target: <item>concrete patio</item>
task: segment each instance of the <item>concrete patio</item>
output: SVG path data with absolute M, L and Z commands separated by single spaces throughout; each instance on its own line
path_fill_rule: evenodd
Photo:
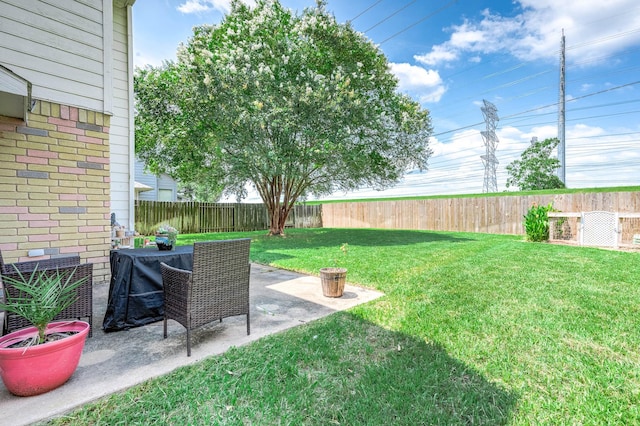
M 176 322 L 169 322 L 169 337 L 163 340 L 162 321 L 145 326 L 117 332 L 104 333 L 101 328 L 107 303 L 109 284 L 94 285 L 94 328 L 93 337 L 88 339 L 78 369 L 69 381 L 61 387 L 45 394 L 32 397 L 15 397 L 0 383 L 0 425 L 27 425 L 55 417 L 111 393 L 117 392 L 154 377 L 168 373 L 181 366 L 192 364 L 210 356 L 220 354 L 231 347 L 243 345 L 267 335 L 281 331 L 378 298 L 382 293 L 346 284 L 344 295 L 340 298 L 323 297 L 319 278 L 281 270 L 253 263 L 250 284 L 251 334 L 246 336 L 245 316 L 225 319 L 222 323 L 215 322 L 192 332 L 192 357 L 186 356 L 186 330 Z

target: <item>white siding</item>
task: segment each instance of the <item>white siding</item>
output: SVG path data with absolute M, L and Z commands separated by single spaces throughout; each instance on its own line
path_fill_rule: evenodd
M 129 109 L 131 100 L 129 96 L 130 78 L 127 72 L 120 71 L 132 69 L 129 62 L 131 57 L 128 47 L 128 25 L 127 8 L 121 8 L 114 6 L 113 13 L 113 45 L 112 49 L 113 61 L 112 79 L 113 97 L 112 107 L 113 115 L 111 119 L 110 139 L 111 201 L 111 211 L 116 213 L 117 221 L 133 230 L 134 217 L 132 217 L 133 195 L 133 181 L 131 171 L 133 167 L 132 148 L 134 142 L 131 137 L 133 133 L 131 127 L 131 119 Z
M 102 34 L 103 22 L 102 12 L 103 8 L 102 0 L 0 0 L 0 63 L 33 84 L 33 98 L 104 112 L 103 48 L 104 42 Z

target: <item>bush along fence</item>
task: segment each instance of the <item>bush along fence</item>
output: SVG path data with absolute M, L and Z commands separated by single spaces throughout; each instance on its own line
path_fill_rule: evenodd
M 135 207 L 135 229 L 142 235 L 153 235 L 161 224 L 168 224 L 178 229 L 180 233 L 231 232 L 261 230 L 269 229 L 269 221 L 266 207 L 262 204 L 227 203 L 174 202 L 152 201 L 137 201 Z M 322 227 L 322 205 L 296 205 L 288 217 L 286 227 L 307 228 Z

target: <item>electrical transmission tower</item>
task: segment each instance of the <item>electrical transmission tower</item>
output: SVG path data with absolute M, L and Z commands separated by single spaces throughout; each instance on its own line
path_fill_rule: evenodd
M 484 106 L 480 107 L 486 124 L 486 130 L 481 132 L 487 152 L 481 157 L 485 167 L 483 191 L 485 193 L 498 192 L 496 172 L 498 161 L 495 155 L 496 147 L 498 143 L 498 138 L 495 132 L 496 128 L 496 123 L 499 119 L 497 113 L 497 108 L 490 102 L 483 100 Z

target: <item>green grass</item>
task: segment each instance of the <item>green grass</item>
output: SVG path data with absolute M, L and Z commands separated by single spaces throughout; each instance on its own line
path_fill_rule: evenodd
M 340 254 L 341 243 L 349 243 L 349 253 L 341 262 L 348 270 L 348 281 L 383 291 L 387 295 L 372 302 L 260 340 L 106 398 L 53 422 L 57 424 L 222 424 L 353 425 L 484 424 L 488 425 L 577 424 L 640 424 L 640 253 L 633 253 L 525 242 L 518 236 L 411 231 L 314 229 L 289 231 L 287 238 L 265 237 L 264 232 L 179 236 L 179 243 L 186 244 L 199 240 L 252 236 L 252 261 L 314 274 Z

